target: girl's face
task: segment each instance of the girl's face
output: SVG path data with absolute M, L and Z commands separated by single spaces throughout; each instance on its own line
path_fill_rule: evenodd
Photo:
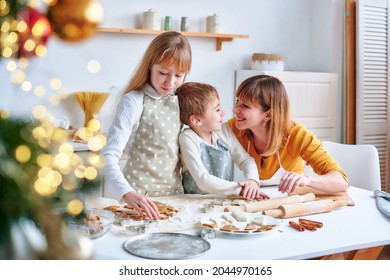
M 177 72 L 174 66 L 172 65 L 168 67 L 164 67 L 159 64 L 154 64 L 150 69 L 150 82 L 154 89 L 162 96 L 166 96 L 173 92 L 177 88 L 183 83 L 185 77 L 185 73 L 181 72 Z
M 236 116 L 236 127 L 240 130 L 250 129 L 251 130 L 258 129 L 263 122 L 268 119 L 267 114 L 263 109 L 258 102 L 253 103 L 252 100 L 243 100 L 238 98 L 234 107 L 234 112 Z
M 208 105 L 206 110 L 202 117 L 200 118 L 202 122 L 202 130 L 205 131 L 209 132 L 220 131 L 222 127 L 223 119 L 223 117 L 225 114 L 224 110 L 221 108 L 220 101 L 216 96 Z

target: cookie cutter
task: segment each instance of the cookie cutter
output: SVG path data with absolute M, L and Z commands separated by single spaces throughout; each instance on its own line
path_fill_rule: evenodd
M 231 201 L 227 199 L 215 199 L 213 203 L 213 204 L 217 206 L 221 206 L 230 205 L 231 203 Z
M 204 228 L 206 229 L 201 229 L 198 234 L 198 236 L 204 239 L 211 239 L 215 238 L 215 232 L 214 230 L 209 228 Z
M 151 220 L 147 219 L 149 220 L 144 220 L 144 224 L 147 231 L 150 230 L 155 229 L 159 227 L 159 221 L 157 220 Z
M 139 221 L 138 221 L 130 219 L 126 220 L 122 220 L 121 225 L 124 227 L 126 232 L 133 233 L 141 234 L 146 232 L 146 228 L 145 224 L 143 220 Z
M 206 213 L 210 212 L 214 209 L 214 205 L 210 204 L 203 204 L 200 208 L 200 209 L 202 213 Z

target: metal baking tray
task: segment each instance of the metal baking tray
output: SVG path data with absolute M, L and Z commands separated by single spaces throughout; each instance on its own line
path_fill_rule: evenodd
M 124 244 L 124 249 L 128 252 L 136 256 L 144 258 L 153 259 L 170 260 L 185 259 L 197 257 L 209 250 L 211 246 L 209 242 L 202 238 L 186 234 L 178 233 L 150 233 L 141 235 L 127 240 Z

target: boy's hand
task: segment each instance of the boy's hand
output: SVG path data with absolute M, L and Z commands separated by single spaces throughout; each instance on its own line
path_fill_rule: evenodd
M 238 182 L 238 184 L 242 189 L 240 193 L 240 195 L 248 199 L 259 199 L 257 198 L 269 199 L 269 196 L 266 194 L 260 191 L 260 190 L 259 186 L 257 182 L 253 180 L 249 180 L 242 182 Z

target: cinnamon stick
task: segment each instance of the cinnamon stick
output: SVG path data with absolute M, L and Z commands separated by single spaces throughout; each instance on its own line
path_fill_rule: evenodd
M 303 231 L 305 231 L 305 228 L 301 225 L 293 221 L 289 221 L 289 225 L 295 229 L 302 232 Z
M 299 221 L 300 224 L 306 224 L 311 226 L 315 226 L 317 228 L 321 228 L 323 227 L 323 223 L 321 222 L 300 218 Z
M 318 229 L 314 226 L 306 223 L 299 223 L 299 225 L 300 225 L 306 229 L 311 231 L 315 231 Z

